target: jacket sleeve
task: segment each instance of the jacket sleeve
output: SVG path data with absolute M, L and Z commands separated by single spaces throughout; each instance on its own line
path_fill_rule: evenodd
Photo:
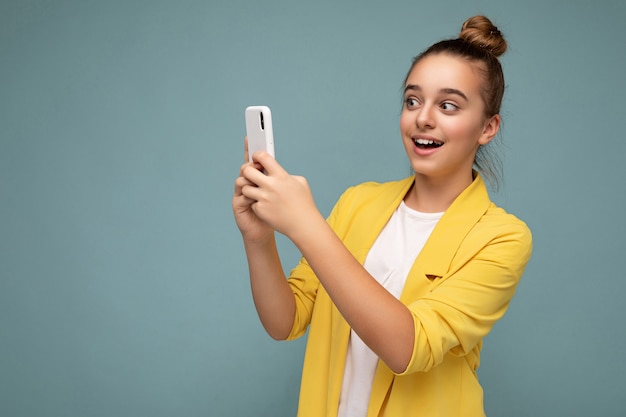
M 429 291 L 408 304 L 414 319 L 415 337 L 413 352 L 409 365 L 400 375 L 427 371 L 442 362 L 446 354 L 463 356 L 480 347 L 481 340 L 489 333 L 496 321 L 503 317 L 509 305 L 532 251 L 532 240 L 530 232 L 524 223 L 513 217 L 515 221 L 481 229 L 468 235 L 459 248 L 448 271 L 441 276 L 433 276 L 423 273 L 422 278 L 430 281 Z M 476 361 L 474 368 L 479 365 Z

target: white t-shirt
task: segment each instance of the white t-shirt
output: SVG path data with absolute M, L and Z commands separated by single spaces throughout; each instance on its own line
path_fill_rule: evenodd
M 367 255 L 364 266 L 367 271 L 396 298 L 400 297 L 407 276 L 415 260 L 443 213 L 422 213 L 409 208 L 402 202 L 380 234 Z M 378 358 L 363 342 L 355 332 L 351 331 L 341 392 L 338 417 L 366 417 L 375 372 Z

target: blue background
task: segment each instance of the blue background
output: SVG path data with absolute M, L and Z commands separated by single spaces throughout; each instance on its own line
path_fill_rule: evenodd
M 261 329 L 252 304 L 243 249 L 230 209 L 232 186 L 242 159 L 245 106 L 263 104 L 273 109 L 277 157 L 289 171 L 308 177 L 320 210 L 326 215 L 344 188 L 362 181 L 397 179 L 410 173 L 398 132 L 402 81 L 411 58 L 433 42 L 456 35 L 462 22 L 473 14 L 486 14 L 502 29 L 511 47 L 502 60 L 507 80 L 502 132 L 505 154 L 505 187 L 492 198 L 527 222 L 534 232 L 534 255 L 508 313 L 486 340 L 480 374 L 489 416 L 625 416 L 626 346 L 624 256 L 626 247 L 625 192 L 626 48 L 624 42 L 626 3 L 620 0 L 437 1 L 299 1 L 277 0 L 182 1 L 4 0 L 0 2 L 0 416 L 289 416 L 295 414 L 304 341 L 274 342 Z M 278 238 L 285 269 L 294 265 L 299 255 L 285 238 Z

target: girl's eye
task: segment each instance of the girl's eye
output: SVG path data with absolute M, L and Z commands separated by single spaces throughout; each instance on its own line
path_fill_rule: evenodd
M 458 108 L 456 105 L 449 102 L 445 102 L 443 103 L 442 103 L 441 107 L 443 110 L 450 111 L 458 110 Z
M 419 103 L 417 99 L 409 97 L 405 101 L 406 106 L 410 108 L 413 107 L 415 107 L 419 105 Z

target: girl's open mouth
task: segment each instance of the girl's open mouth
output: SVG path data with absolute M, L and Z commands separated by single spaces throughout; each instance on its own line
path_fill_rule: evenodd
M 443 142 L 438 142 L 440 141 L 426 139 L 418 138 L 419 139 L 414 139 L 413 141 L 418 148 L 424 149 L 428 149 L 437 148 L 443 145 Z

